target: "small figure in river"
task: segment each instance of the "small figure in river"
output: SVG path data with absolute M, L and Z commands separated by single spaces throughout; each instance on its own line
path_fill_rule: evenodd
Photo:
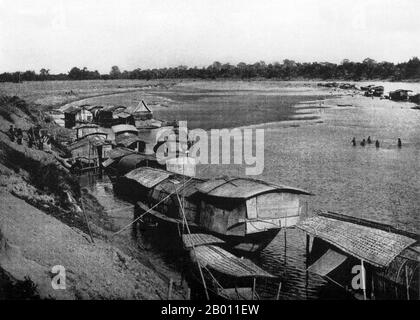
M 17 131 L 16 135 L 17 139 L 17 142 L 20 146 L 22 143 L 23 137 L 23 133 L 21 128 L 19 128 L 15 131 Z
M 356 140 L 354 136 L 353 139 L 351 141 L 353 146 L 356 146 Z
M 14 142 L 15 138 L 15 131 L 12 124 L 11 126 L 10 124 L 9 132 L 9 136 L 12 142 Z
M 380 146 L 380 144 L 378 140 L 376 140 L 375 144 L 376 148 L 379 148 Z
M 371 137 L 369 136 L 367 140 L 367 143 L 370 144 L 372 143 Z
M 360 144 L 361 146 L 365 146 L 366 145 L 366 141 L 367 140 L 363 139 Z
M 398 147 L 401 148 L 402 147 L 402 143 L 400 138 L 398 138 Z

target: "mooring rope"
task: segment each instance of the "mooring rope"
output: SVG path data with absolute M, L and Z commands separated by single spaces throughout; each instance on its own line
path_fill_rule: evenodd
M 120 233 L 125 230 L 139 220 L 145 215 L 148 213 L 164 201 L 174 194 L 178 192 L 178 191 L 175 187 L 175 191 L 166 196 L 166 197 L 150 208 L 138 217 L 132 221 L 128 224 L 118 231 L 112 234 L 112 236 L 114 236 Z M 193 178 L 190 178 L 187 182 L 191 180 Z

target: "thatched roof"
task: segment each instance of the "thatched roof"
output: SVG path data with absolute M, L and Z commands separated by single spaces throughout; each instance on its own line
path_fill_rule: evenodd
M 264 193 L 273 192 L 285 192 L 290 193 L 310 195 L 307 191 L 291 187 L 274 185 L 260 180 L 245 178 L 217 178 L 219 179 L 210 180 L 202 184 L 198 187 L 198 191 L 206 195 L 213 196 L 213 197 L 230 198 L 247 199 Z
M 124 156 L 135 153 L 135 151 L 131 149 L 123 148 L 116 148 L 109 151 L 108 156 L 111 159 L 117 159 Z
M 132 171 L 133 170 L 138 166 L 143 165 L 143 166 L 148 165 L 148 162 L 152 162 L 155 163 L 157 158 L 153 155 L 147 154 L 141 154 L 136 152 L 136 153 L 129 154 L 122 157 L 122 159 L 118 162 L 117 169 L 118 170 L 120 174 L 125 174 Z
M 214 236 L 209 234 L 195 233 L 193 234 L 186 234 L 182 235 L 183 242 L 186 248 L 190 248 L 199 246 L 204 245 L 221 243 L 225 243 L 225 241 Z
M 205 181 L 197 178 L 192 178 L 188 176 L 184 176 L 168 172 L 173 175 L 165 181 L 160 182 L 158 188 L 168 194 L 178 192 L 179 196 L 189 197 L 193 195 L 198 192 L 197 187 Z
M 137 128 L 135 126 L 126 124 L 122 124 L 118 125 L 112 126 L 112 129 L 115 134 L 117 134 L 125 132 L 138 132 Z
M 316 216 L 302 221 L 296 227 L 302 230 L 329 243 L 350 255 L 363 260 L 377 267 L 386 267 L 405 249 L 416 242 L 416 240 L 405 236 L 353 223 L 320 216 Z
M 121 106 L 107 105 L 109 106 L 104 106 L 102 109 L 102 111 L 111 112 L 115 112 L 120 109 L 123 110 L 127 109 L 126 108 L 125 106 Z
M 274 278 L 274 276 L 260 268 L 251 261 L 244 258 L 242 259 L 237 257 L 225 250 L 213 245 L 205 245 L 196 247 L 192 251 L 202 267 L 206 267 L 229 276 L 240 278 L 254 278 L 258 277 L 269 278 Z
M 68 146 L 68 149 L 71 151 L 84 147 L 89 144 L 91 144 L 94 146 L 98 146 L 106 144 L 106 133 L 95 132 L 85 136 L 81 139 L 75 142 Z
M 120 138 L 121 137 L 117 137 L 115 142 L 116 142 L 117 145 L 121 145 L 125 147 L 127 147 L 136 142 L 141 142 L 145 144 L 146 143 L 142 140 L 136 135 L 129 135 L 131 136 L 127 136 Z
M 148 167 L 141 167 L 131 171 L 124 176 L 128 179 L 133 180 L 147 188 L 152 188 L 164 180 L 171 176 L 171 173 L 164 170 L 156 169 Z
M 66 114 L 74 114 L 78 113 L 81 109 L 79 107 L 75 106 L 71 106 L 67 108 L 63 111 Z

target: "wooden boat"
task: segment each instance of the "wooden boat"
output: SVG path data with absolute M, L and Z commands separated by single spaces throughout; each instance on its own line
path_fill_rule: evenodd
M 298 222 L 301 209 L 299 202 L 299 195 L 310 194 L 306 191 L 294 188 L 269 184 L 259 180 L 243 178 L 224 178 L 206 181 L 177 174 L 163 170 L 147 167 L 141 167 L 131 171 L 117 181 L 116 186 L 120 193 L 130 197 L 137 203 L 137 215 L 143 214 L 144 212 L 166 222 L 181 224 L 187 223 L 192 229 L 216 235 L 223 240 L 232 248 L 238 251 L 249 253 L 257 252 L 265 248 L 274 238 L 283 227 L 292 227 Z
M 208 299 L 213 298 L 231 300 L 253 300 L 258 299 L 256 284 L 257 279 L 268 279 L 272 280 L 276 277 L 265 271 L 249 260 L 244 258 L 239 258 L 219 246 L 224 244 L 224 240 L 208 234 L 192 233 L 187 233 L 182 236 L 183 243 L 185 248 L 189 253 L 191 261 L 195 267 L 195 279 L 203 288 Z

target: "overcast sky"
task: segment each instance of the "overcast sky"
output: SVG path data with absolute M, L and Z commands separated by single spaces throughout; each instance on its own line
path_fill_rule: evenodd
M 414 56 L 420 56 L 420 0 L 198 0 L 6 0 L 0 0 L 0 71 L 31 70 L 39 71 L 41 67 L 50 68 L 52 73 L 68 72 L 73 65 L 107 73 L 112 65 L 118 65 L 121 70 L 131 70 L 138 67 L 143 68 L 174 66 L 182 64 L 190 66 L 206 66 L 215 61 L 236 63 L 241 62 L 251 63 L 261 60 L 268 62 L 281 61 L 286 58 L 302 62 L 323 61 L 340 62 L 344 57 L 358 62 L 369 56 L 378 61 L 385 60 L 395 62 L 405 61 Z

